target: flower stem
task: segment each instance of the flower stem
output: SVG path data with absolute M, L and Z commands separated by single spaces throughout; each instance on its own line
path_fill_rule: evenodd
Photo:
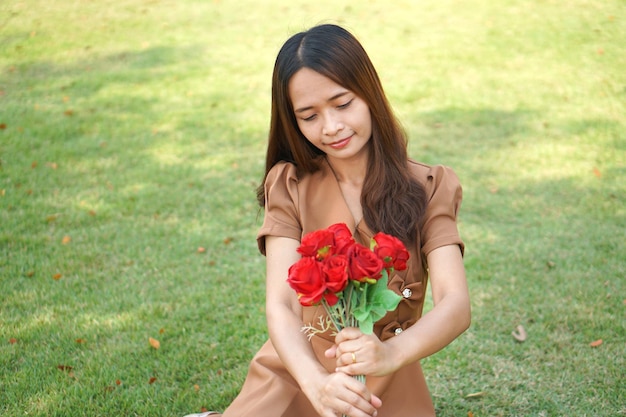
M 328 304 L 325 299 L 322 299 L 322 304 L 328 316 L 339 333 L 344 327 L 340 321 L 338 321 L 342 318 L 336 316 L 336 311 L 332 308 Z

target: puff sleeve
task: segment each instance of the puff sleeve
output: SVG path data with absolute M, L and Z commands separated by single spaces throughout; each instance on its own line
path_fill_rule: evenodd
M 269 235 L 292 238 L 297 240 L 301 240 L 302 230 L 299 213 L 298 182 L 295 166 L 291 163 L 281 162 L 272 167 L 268 173 L 264 184 L 265 194 L 265 204 L 264 221 L 257 235 L 257 242 L 259 250 L 262 254 L 265 254 L 265 237 Z
M 462 188 L 458 178 L 453 169 L 440 165 L 430 167 L 427 176 L 425 186 L 429 200 L 423 222 L 421 238 L 422 244 L 422 252 L 427 255 L 436 248 L 452 244 L 458 244 L 463 254 L 464 244 L 460 237 L 457 226 L 457 218 L 462 199 Z

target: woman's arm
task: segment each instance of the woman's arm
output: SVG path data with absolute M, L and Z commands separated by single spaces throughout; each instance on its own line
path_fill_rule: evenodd
M 375 336 L 363 335 L 357 328 L 345 329 L 336 337 L 336 349 L 327 351 L 327 355 L 333 355 L 337 358 L 338 370 L 349 374 L 384 375 L 394 372 L 403 366 L 433 354 L 449 344 L 469 327 L 471 314 L 469 294 L 461 252 L 458 245 L 448 245 L 432 251 L 427 257 L 434 304 L 433 309 L 426 314 L 414 325 L 397 336 L 381 343 Z M 358 362 L 352 365 L 350 352 L 355 352 Z
M 343 373 L 335 373 L 329 374 L 316 357 L 306 336 L 302 331 L 302 308 L 299 303 L 295 291 L 290 288 L 286 281 L 289 267 L 301 257 L 296 250 L 300 243 L 294 239 L 268 236 L 266 240 L 266 261 L 267 265 L 266 292 L 266 313 L 269 333 L 272 343 L 285 367 L 298 383 L 313 405 L 321 416 L 334 417 L 339 412 L 355 417 L 373 416 L 381 401 L 370 393 L 364 385 Z

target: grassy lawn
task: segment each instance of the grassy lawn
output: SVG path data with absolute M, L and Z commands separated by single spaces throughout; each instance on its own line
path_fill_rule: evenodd
M 501 0 L 393 2 L 349 1 L 120 0 L 116 2 L 5 0 L 0 3 L 0 416 L 177 416 L 202 409 L 223 409 L 239 391 L 250 358 L 267 337 L 264 313 L 264 258 L 257 252 L 255 235 L 262 218 L 253 194 L 262 174 L 268 122 L 271 69 L 279 47 L 291 33 L 323 21 L 342 23 L 362 40 L 378 69 L 392 103 L 410 135 L 410 154 L 417 160 L 454 166 L 466 192 L 459 226 L 468 247 L 465 258 L 473 305 L 473 326 L 455 342 L 423 363 L 439 416 L 626 416 L 626 6 L 622 0 Z M 511 334 L 520 325 L 526 330 L 527 339 L 520 343 Z

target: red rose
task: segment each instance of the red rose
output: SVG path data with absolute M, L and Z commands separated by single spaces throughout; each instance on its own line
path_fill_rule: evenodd
M 378 232 L 373 238 L 375 245 L 373 249 L 376 254 L 383 260 L 384 268 L 388 269 L 393 268 L 398 271 L 406 269 L 409 256 L 409 254 L 404 245 L 398 238 L 381 232 Z
M 303 257 L 289 268 L 287 281 L 292 289 L 296 291 L 300 303 L 304 306 L 310 306 L 320 302 L 326 290 L 325 280 L 321 262 L 316 261 L 314 257 Z
M 334 306 L 339 300 L 338 296 L 335 293 L 329 292 L 328 291 L 324 293 L 323 297 L 328 305 L 330 306 Z
M 334 236 L 334 245 L 335 249 L 333 253 L 345 255 L 350 247 L 355 243 L 352 233 L 345 223 L 338 223 L 330 226 L 328 230 L 332 232 Z
M 348 250 L 349 274 L 350 279 L 361 282 L 374 283 L 382 276 L 383 262 L 376 254 L 361 244 L 356 243 Z
M 325 273 L 326 285 L 329 292 L 336 293 L 344 290 L 348 283 L 348 261 L 346 256 L 342 255 L 333 255 L 325 260 L 323 264 L 323 269 Z
M 302 237 L 300 246 L 297 250 L 302 256 L 307 257 L 307 256 L 314 257 L 318 259 L 322 259 L 331 254 L 331 250 L 333 245 L 334 235 L 330 230 L 323 229 L 308 233 Z

